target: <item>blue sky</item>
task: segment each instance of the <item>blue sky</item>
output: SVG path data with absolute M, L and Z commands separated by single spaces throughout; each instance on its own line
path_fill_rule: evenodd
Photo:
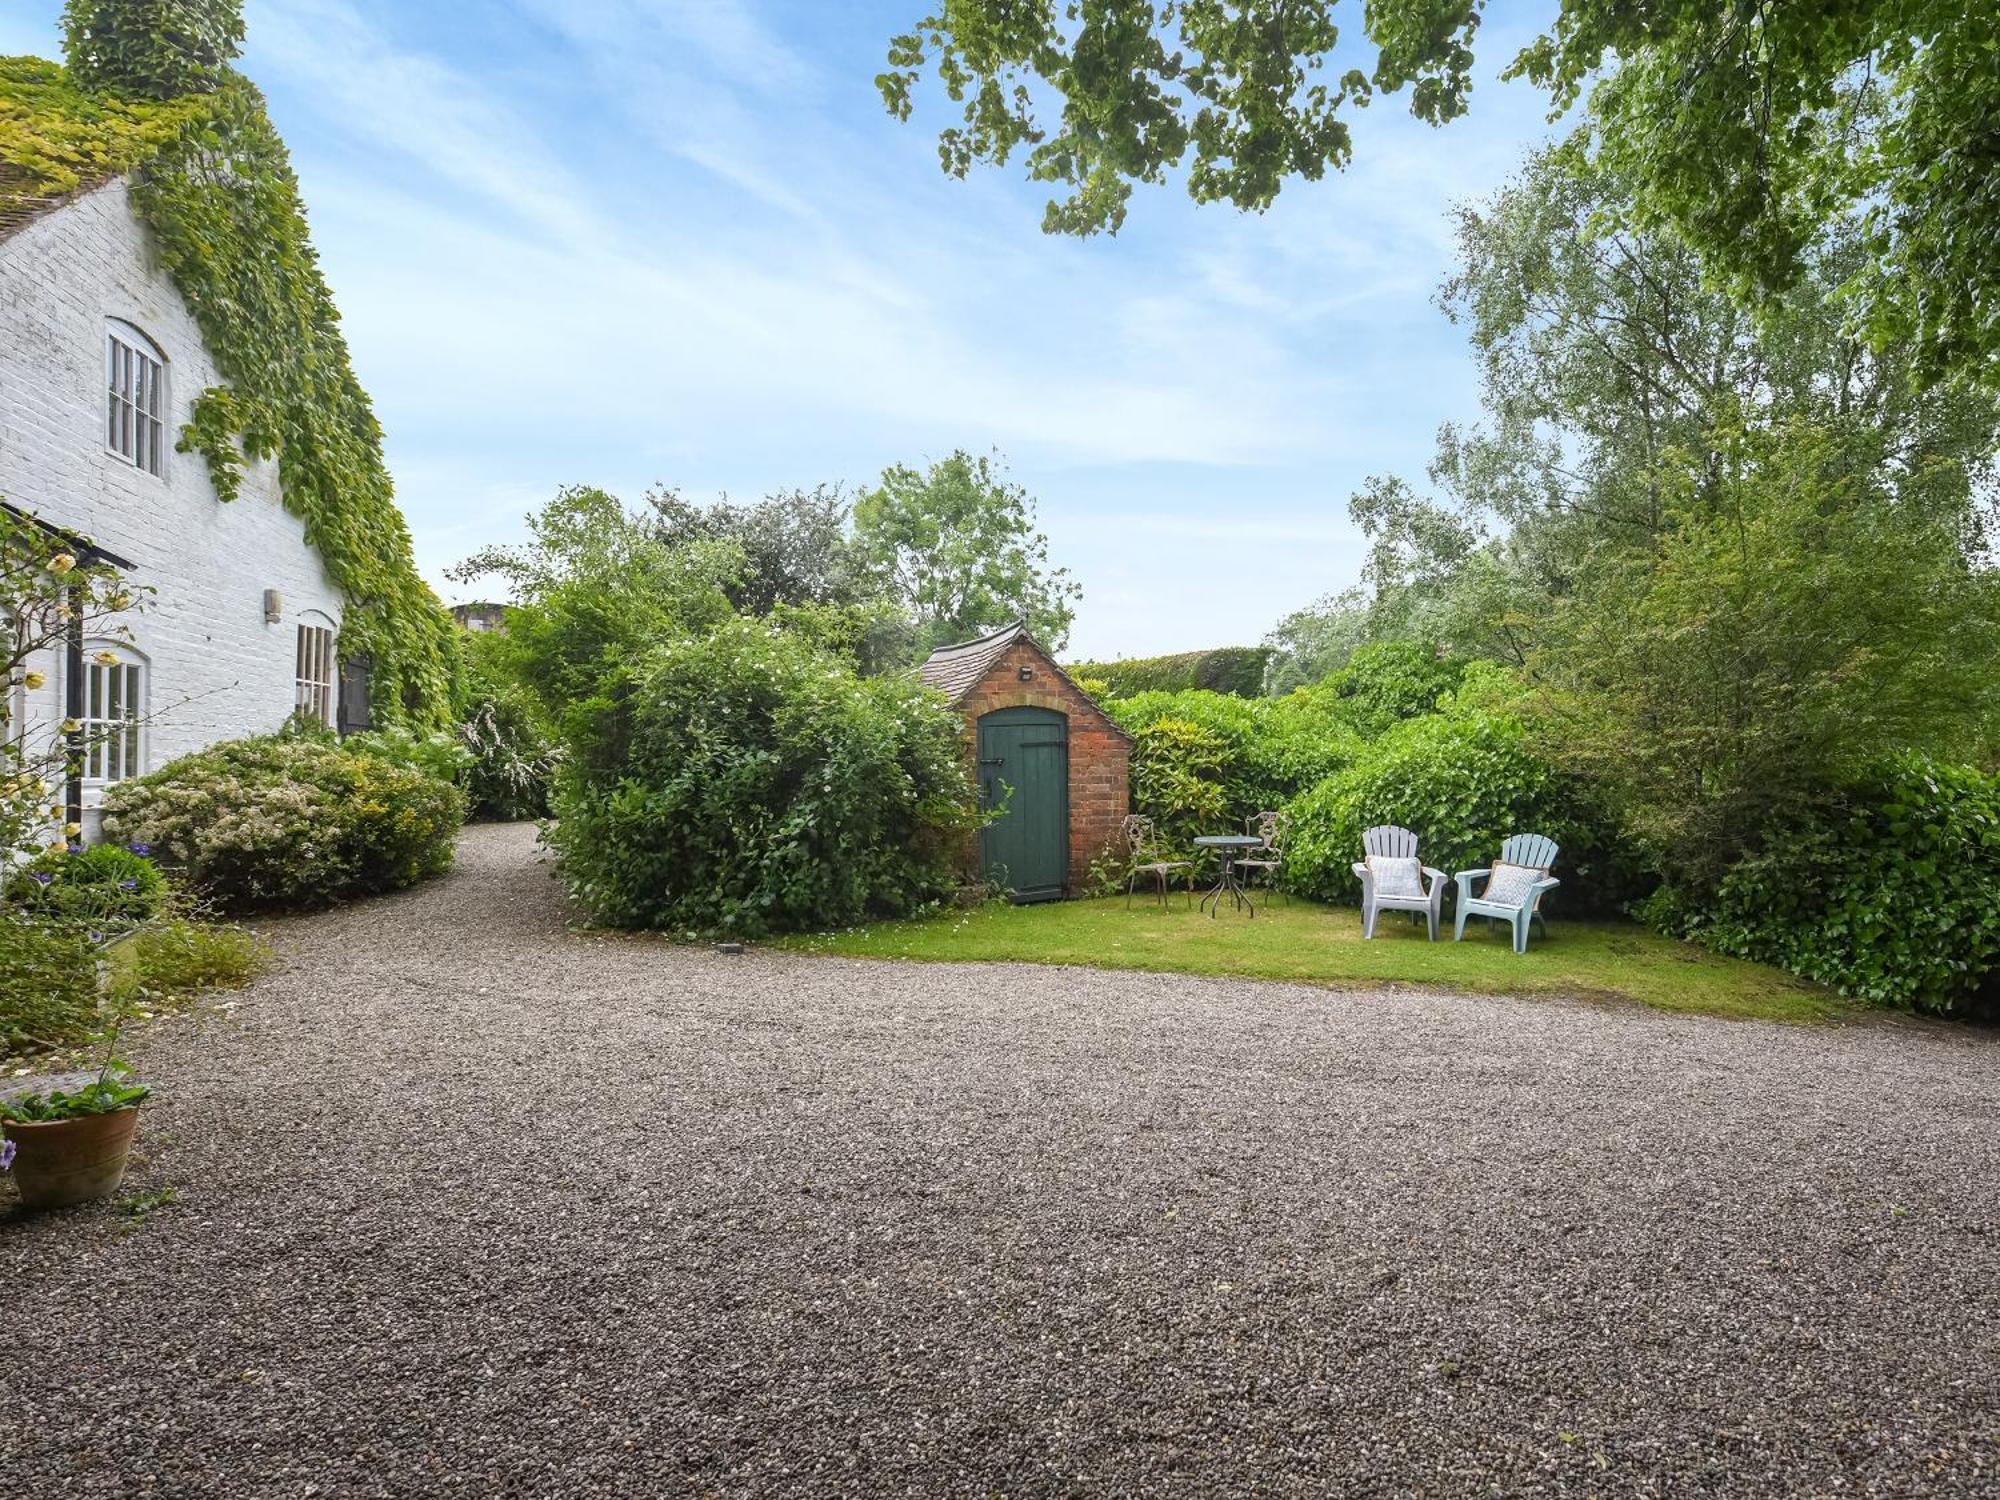
M 1430 302 L 1451 261 L 1448 205 L 1491 192 L 1547 129 L 1541 96 L 1493 76 L 1545 17 L 1543 6 L 1488 16 L 1472 116 L 1438 132 L 1409 119 L 1403 95 L 1354 114 L 1354 166 L 1318 185 L 1294 184 L 1267 215 L 1192 206 L 1178 187 L 1138 191 L 1124 232 L 1080 243 L 1038 230 L 1043 192 L 1008 170 L 949 180 L 936 167 L 937 100 L 907 127 L 886 116 L 873 85 L 887 37 L 930 7 L 911 0 L 249 0 L 245 70 L 262 85 L 292 150 L 361 378 L 374 396 L 421 567 L 448 599 L 480 592 L 443 581 L 441 569 L 486 542 L 519 536 L 522 516 L 565 482 L 595 482 L 635 500 L 654 481 L 703 499 L 839 480 L 862 486 L 892 462 L 997 448 L 1036 499 L 1055 556 L 1084 586 L 1072 655 L 1135 655 L 1257 640 L 1282 613 L 1355 580 L 1360 548 L 1345 501 L 1367 473 L 1422 474 L 1438 423 L 1476 415 L 1476 385 L 1462 336 Z M 0 18 L 0 50 L 57 55 L 58 0 L 16 0 Z

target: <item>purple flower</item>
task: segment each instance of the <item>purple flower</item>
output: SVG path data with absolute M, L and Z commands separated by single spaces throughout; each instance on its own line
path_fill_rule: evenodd
M 127 878 L 119 881 L 118 884 L 121 889 L 128 891 L 136 891 L 139 883 L 135 878 Z
M 134 842 L 127 846 L 128 852 L 141 857 L 149 856 L 151 851 L 150 845 L 143 842 Z
M 87 935 L 89 942 L 95 945 L 102 945 L 105 939 L 105 935 L 99 931 L 90 931 Z
M 0 1172 L 6 1171 L 10 1168 L 16 1154 L 16 1145 L 13 1140 L 0 1138 Z
M 41 885 L 46 886 L 51 883 L 53 878 L 51 874 L 47 872 L 38 871 L 31 874 L 31 878 Z
M 84 853 L 85 846 L 80 843 L 71 843 L 67 845 L 67 853 L 72 856 Z

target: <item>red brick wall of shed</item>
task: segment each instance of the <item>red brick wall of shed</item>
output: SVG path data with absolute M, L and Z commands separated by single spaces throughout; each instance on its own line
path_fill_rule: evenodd
M 1003 708 L 1027 706 L 1055 710 L 1069 718 L 1069 895 L 1078 894 L 1094 861 L 1119 849 L 1122 821 L 1129 811 L 1129 743 L 1086 695 L 1075 689 L 1036 648 L 1022 641 L 1008 650 L 960 705 L 966 718 L 968 757 L 977 759 L 977 721 L 985 714 Z M 1024 664 L 1035 668 L 1033 681 L 1020 681 L 1019 670 Z

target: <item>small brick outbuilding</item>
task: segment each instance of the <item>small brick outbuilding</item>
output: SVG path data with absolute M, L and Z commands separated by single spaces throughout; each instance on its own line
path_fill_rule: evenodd
M 1121 824 L 1128 811 L 1130 737 L 1080 690 L 1020 622 L 986 636 L 934 651 L 918 672 L 923 681 L 944 693 L 965 717 L 967 748 L 984 806 L 1007 809 L 980 832 L 979 875 L 1005 885 L 1016 901 L 1052 900 L 1078 893 L 1096 859 L 1120 852 Z

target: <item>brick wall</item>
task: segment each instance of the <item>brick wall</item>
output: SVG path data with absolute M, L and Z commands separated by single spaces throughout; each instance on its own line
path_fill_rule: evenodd
M 1002 707 L 1036 707 L 1060 712 L 1068 717 L 1070 843 L 1069 856 L 1070 895 L 1076 895 L 1093 862 L 1107 852 L 1122 853 L 1121 823 L 1129 811 L 1129 741 L 1088 697 L 1074 688 L 1039 650 L 1024 640 L 1011 647 L 960 704 L 967 724 L 968 755 L 976 756 L 977 720 Z M 1032 682 L 1019 679 L 1023 665 L 1035 669 Z
M 191 314 L 154 255 L 149 232 L 134 213 L 124 182 L 113 182 L 0 241 L 0 495 L 51 522 L 90 536 L 134 565 L 132 582 L 157 590 L 127 622 L 147 667 L 145 761 L 149 768 L 215 741 L 278 728 L 293 709 L 297 626 L 303 622 L 338 626 L 343 603 L 296 517 L 281 504 L 275 461 L 248 464 L 240 498 L 226 505 L 216 499 L 201 456 L 168 451 L 162 477 L 136 469 L 105 447 L 107 320 L 118 319 L 142 330 L 167 358 L 166 442 L 175 442 L 198 394 L 220 380 Z M 21 690 L 10 709 L 36 723 L 59 719 L 64 689 L 60 656 L 39 665 L 49 685 L 33 695 Z M 282 618 L 265 622 L 264 590 L 282 591 Z

